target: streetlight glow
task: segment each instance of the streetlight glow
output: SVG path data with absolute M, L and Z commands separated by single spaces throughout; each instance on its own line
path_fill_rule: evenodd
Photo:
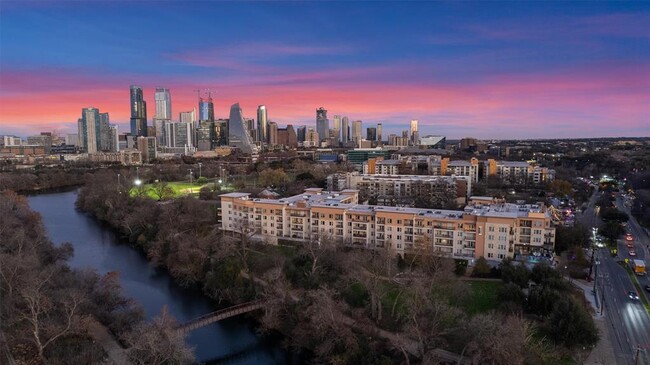
M 140 186 L 142 183 L 143 182 L 139 179 L 136 179 L 134 182 L 136 186 Z

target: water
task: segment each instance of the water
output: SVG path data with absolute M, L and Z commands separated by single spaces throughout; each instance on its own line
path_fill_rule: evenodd
M 121 284 L 125 295 L 138 301 L 144 309 L 147 318 L 153 318 L 165 304 L 180 323 L 215 310 L 210 301 L 199 292 L 184 289 L 175 284 L 166 271 L 152 268 L 144 255 L 123 242 L 109 229 L 101 225 L 92 218 L 75 210 L 76 191 L 29 196 L 30 208 L 40 213 L 50 238 L 56 246 L 68 241 L 74 248 L 74 255 L 68 263 L 74 268 L 91 268 L 102 274 L 113 271 L 119 272 Z M 187 342 L 194 347 L 197 360 L 201 362 L 237 364 L 284 364 L 290 362 L 287 354 L 275 343 L 258 337 L 251 323 L 243 317 L 235 317 L 192 331 L 187 338 Z

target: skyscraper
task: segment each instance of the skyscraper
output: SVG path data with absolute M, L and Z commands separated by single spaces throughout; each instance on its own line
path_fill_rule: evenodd
M 154 94 L 156 110 L 155 118 L 163 120 L 171 120 L 172 118 L 171 97 L 169 89 L 165 88 L 157 87 Z
M 366 139 L 370 141 L 376 141 L 377 139 L 377 129 L 374 127 L 368 127 L 367 130 L 367 135 Z
M 356 120 L 352 122 L 352 133 L 351 139 L 354 143 L 354 147 L 359 147 L 360 142 L 362 139 L 362 121 L 360 120 Z
M 239 103 L 236 103 L 231 106 L 228 129 L 229 137 L 229 145 L 237 148 L 244 153 L 249 154 L 256 154 L 258 150 L 257 146 L 253 143 L 244 120 L 243 113 Z
M 98 150 L 105 151 L 110 151 L 111 149 L 110 143 L 111 135 L 110 122 L 109 113 L 99 113 L 100 143 L 99 141 Z
M 349 120 L 347 116 L 344 116 L 342 119 L 342 141 L 343 145 L 347 144 L 348 141 L 349 143 Z
M 316 121 L 317 131 L 319 135 L 320 141 L 325 140 L 329 138 L 329 121 L 327 118 L 327 110 L 322 107 L 316 110 Z
M 214 107 L 213 100 L 209 94 L 207 99 L 199 97 L 199 116 L 198 121 L 207 121 L 214 122 Z
M 381 142 L 382 140 L 382 123 L 378 123 L 377 126 L 377 141 Z
M 179 114 L 179 122 L 186 123 L 194 123 L 196 120 L 196 109 L 191 110 L 193 111 L 181 112 Z
M 269 143 L 268 130 L 267 111 L 265 105 L 259 105 L 257 111 L 257 129 L 258 137 L 259 141 L 263 144 Z
M 416 144 L 417 142 L 418 125 L 418 121 L 417 119 L 413 119 L 410 123 L 409 138 L 412 144 Z
M 330 136 L 332 139 L 332 145 L 337 146 L 340 144 L 341 132 L 341 119 L 340 115 L 335 115 L 333 118 L 333 125 L 331 130 L 330 131 Z
M 141 87 L 134 85 L 130 85 L 130 101 L 131 117 L 130 121 L 131 127 L 131 134 L 135 136 L 147 136 L 147 120 L 146 103 L 143 96 L 143 92 Z
M 278 128 L 277 123 L 271 121 L 268 125 L 268 129 L 269 129 L 268 133 L 268 137 L 269 137 L 268 143 L 270 146 L 274 146 L 278 144 Z
M 92 154 L 98 152 L 101 139 L 100 134 L 100 117 L 98 109 L 92 107 L 88 108 L 83 108 L 81 122 L 82 134 L 80 138 L 83 140 L 83 145 L 87 153 Z
M 304 126 L 301 126 L 297 127 L 297 141 L 300 142 L 304 142 L 306 138 L 306 135 L 307 127 L 303 125 Z

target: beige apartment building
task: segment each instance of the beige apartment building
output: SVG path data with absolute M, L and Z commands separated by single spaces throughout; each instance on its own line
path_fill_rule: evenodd
M 221 195 L 222 217 L 222 231 L 241 234 L 270 243 L 277 243 L 278 239 L 300 241 L 331 239 L 348 245 L 366 248 L 392 247 L 398 253 L 420 250 L 448 255 L 457 258 L 475 259 L 482 256 L 489 260 L 501 260 L 507 258 L 529 259 L 533 261 L 551 259 L 555 240 L 555 229 L 552 225 L 549 213 L 543 205 L 526 205 L 510 204 L 487 197 L 473 197 L 464 210 L 443 210 L 365 205 L 358 204 L 358 191 L 349 189 L 338 192 L 325 192 L 319 188 L 312 188 L 299 195 L 280 199 L 252 199 L 248 193 L 231 193 Z

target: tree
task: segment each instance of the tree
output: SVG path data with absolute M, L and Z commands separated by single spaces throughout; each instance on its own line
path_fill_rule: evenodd
M 572 184 L 568 181 L 558 179 L 551 181 L 547 186 L 547 190 L 551 192 L 556 196 L 564 197 L 565 196 L 569 196 L 572 192 Z
M 290 182 L 288 175 L 281 169 L 264 169 L 259 175 L 258 182 L 259 180 L 260 185 L 265 186 L 274 187 L 278 187 Z
M 550 287 L 542 285 L 538 285 L 531 288 L 527 299 L 526 310 L 528 312 L 542 317 L 546 317 L 553 311 L 555 303 L 561 298 L 560 292 Z
M 144 323 L 138 326 L 130 333 L 126 337 L 130 347 L 127 355 L 130 362 L 134 364 L 151 365 L 174 364 L 191 364 L 194 360 L 193 349 L 187 346 L 185 342 L 185 335 L 183 332 L 176 330 L 176 321 L 168 312 L 167 307 L 163 307 L 159 315 L 153 319 L 152 323 Z
M 476 260 L 474 268 L 472 274 L 472 276 L 479 277 L 488 277 L 490 274 L 492 269 L 485 258 L 482 256 Z
M 530 276 L 530 271 L 523 265 L 514 265 L 510 259 L 506 259 L 499 265 L 501 272 L 501 276 L 502 280 L 506 283 L 513 283 L 517 285 L 522 288 L 528 288 L 528 284 Z
M 494 314 L 480 314 L 473 317 L 466 325 L 463 332 L 464 338 L 469 340 L 465 346 L 463 353 L 473 359 L 474 363 L 512 365 L 524 363 L 524 359 L 526 354 L 526 346 L 532 339 L 532 334 L 531 325 L 522 318 L 515 316 L 510 316 L 504 317 Z
M 609 221 L 599 228 L 599 233 L 604 237 L 613 242 L 615 242 L 618 238 L 621 235 L 625 232 L 624 228 L 617 222 Z
M 497 297 L 501 303 L 506 303 L 510 302 L 515 304 L 519 306 L 523 305 L 524 301 L 525 301 L 526 297 L 520 286 L 514 283 L 507 283 L 498 290 Z
M 174 194 L 174 192 L 167 182 L 163 181 L 157 181 L 152 185 L 150 190 L 154 196 L 155 196 L 160 200 L 165 200 L 171 198 Z
M 564 296 L 558 300 L 548 319 L 548 325 L 551 338 L 556 342 L 570 348 L 578 346 L 591 346 L 596 344 L 599 338 L 598 331 L 591 315 L 573 298 Z

